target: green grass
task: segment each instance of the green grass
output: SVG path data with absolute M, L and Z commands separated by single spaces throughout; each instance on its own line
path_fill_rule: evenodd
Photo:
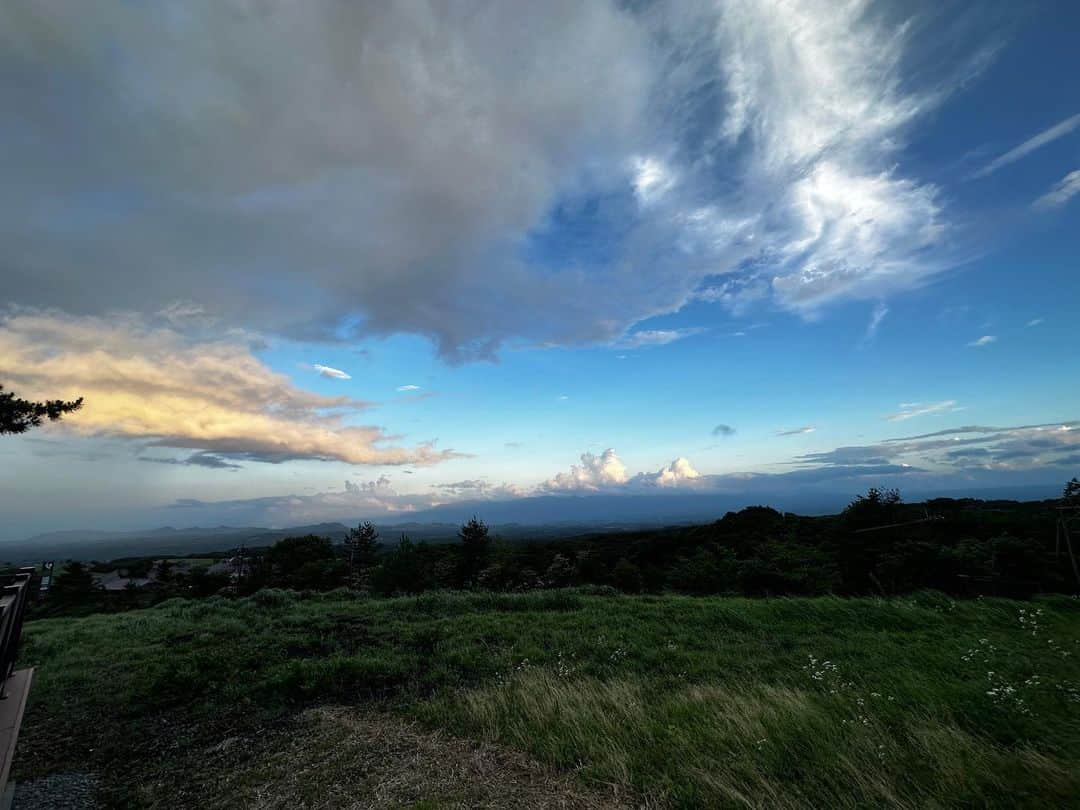
M 991 599 L 958 602 L 934 593 L 891 599 L 761 599 L 622 596 L 549 590 L 525 594 L 435 594 L 389 600 L 361 599 L 344 591 L 301 598 L 292 592 L 264 591 L 249 599 L 176 600 L 133 613 L 39 620 L 25 626 L 23 660 L 38 667 L 16 764 L 16 778 L 87 768 L 103 773 L 112 804 L 174 806 L 195 773 L 212 780 L 216 763 L 205 752 L 226 738 L 286 727 L 303 707 L 327 702 L 390 711 L 457 734 L 518 748 L 557 768 L 576 771 L 588 785 L 619 785 L 657 806 L 899 806 L 1069 806 L 1080 794 L 1080 601 L 1059 596 L 1028 603 Z M 259 768 L 257 755 L 229 767 Z

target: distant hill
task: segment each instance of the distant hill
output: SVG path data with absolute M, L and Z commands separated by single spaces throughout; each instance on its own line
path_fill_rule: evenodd
M 40 534 L 22 541 L 0 543 L 0 561 L 9 562 L 39 561 L 45 559 L 97 559 L 101 560 L 152 555 L 185 555 L 200 552 L 227 550 L 242 545 L 254 547 L 270 545 L 287 536 L 311 533 L 340 539 L 347 529 L 340 523 L 321 523 L 312 525 L 275 529 L 256 527 L 195 527 L 179 529 L 170 527 L 130 532 L 113 532 L 86 530 L 72 530 Z
M 435 543 L 453 540 L 461 523 L 476 515 L 492 526 L 495 532 L 507 540 L 547 539 L 591 533 L 622 531 L 709 522 L 750 505 L 766 505 L 782 511 L 812 516 L 837 513 L 854 498 L 852 493 L 795 493 L 634 495 L 548 495 L 497 501 L 460 501 L 409 514 L 408 522 L 392 522 L 388 517 L 374 518 L 385 543 L 392 543 L 404 532 L 414 540 Z M 154 555 L 184 555 L 235 548 L 268 546 L 287 536 L 315 534 L 339 541 L 347 532 L 346 526 L 336 521 L 274 529 L 262 527 L 167 527 L 129 532 L 73 530 L 44 533 L 24 540 L 0 543 L 0 562 L 22 563 L 51 559 L 103 560 Z M 905 500 L 911 503 L 938 498 L 976 498 L 986 501 L 1034 501 L 1058 495 L 1055 487 L 1033 487 L 924 493 L 904 491 Z

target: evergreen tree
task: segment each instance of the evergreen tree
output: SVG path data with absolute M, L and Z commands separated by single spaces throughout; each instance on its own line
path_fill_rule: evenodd
M 388 595 L 399 593 L 419 593 L 427 588 L 428 578 L 423 556 L 424 546 L 414 544 L 407 535 L 402 534 L 397 547 L 384 556 L 381 564 L 374 571 L 372 577 L 372 588 L 377 593 Z
M 50 594 L 56 601 L 68 603 L 72 603 L 84 601 L 100 589 L 88 568 L 80 561 L 70 561 L 62 572 L 53 581 L 50 588 Z
M 44 420 L 57 421 L 62 415 L 79 409 L 84 401 L 81 397 L 74 401 L 52 400 L 38 402 L 20 399 L 11 392 L 5 392 L 0 384 L 0 434 L 21 434 L 32 428 L 40 426 Z
M 458 537 L 461 542 L 461 584 L 467 587 L 472 586 L 476 582 L 478 574 L 484 567 L 490 546 L 489 528 L 484 522 L 479 520 L 475 516 L 462 526 L 458 533 Z
M 1066 506 L 1080 506 L 1080 480 L 1075 477 L 1067 482 L 1063 490 L 1063 501 Z
M 377 557 L 380 544 L 378 531 L 373 523 L 366 521 L 354 529 L 350 529 L 345 541 L 350 572 L 355 574 L 370 570 L 377 564 Z

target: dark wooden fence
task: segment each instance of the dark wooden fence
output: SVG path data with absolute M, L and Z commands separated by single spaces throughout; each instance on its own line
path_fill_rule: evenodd
M 10 806 L 12 789 L 7 783 L 11 763 L 33 674 L 31 669 L 14 670 L 20 644 L 23 621 L 28 600 L 30 596 L 35 568 L 20 568 L 17 573 L 6 578 L 0 589 L 0 806 Z

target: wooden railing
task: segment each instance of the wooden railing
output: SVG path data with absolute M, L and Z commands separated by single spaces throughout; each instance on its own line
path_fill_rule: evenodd
M 13 672 L 21 638 L 21 634 L 27 601 L 29 597 L 34 568 L 21 568 L 0 591 L 0 680 L 0 699 L 6 698 L 6 684 Z
M 32 669 L 14 670 L 20 644 L 24 615 L 31 591 L 34 568 L 20 568 L 0 589 L 0 806 L 5 802 L 10 806 L 11 796 L 11 787 L 7 785 L 9 771 L 32 677 Z

